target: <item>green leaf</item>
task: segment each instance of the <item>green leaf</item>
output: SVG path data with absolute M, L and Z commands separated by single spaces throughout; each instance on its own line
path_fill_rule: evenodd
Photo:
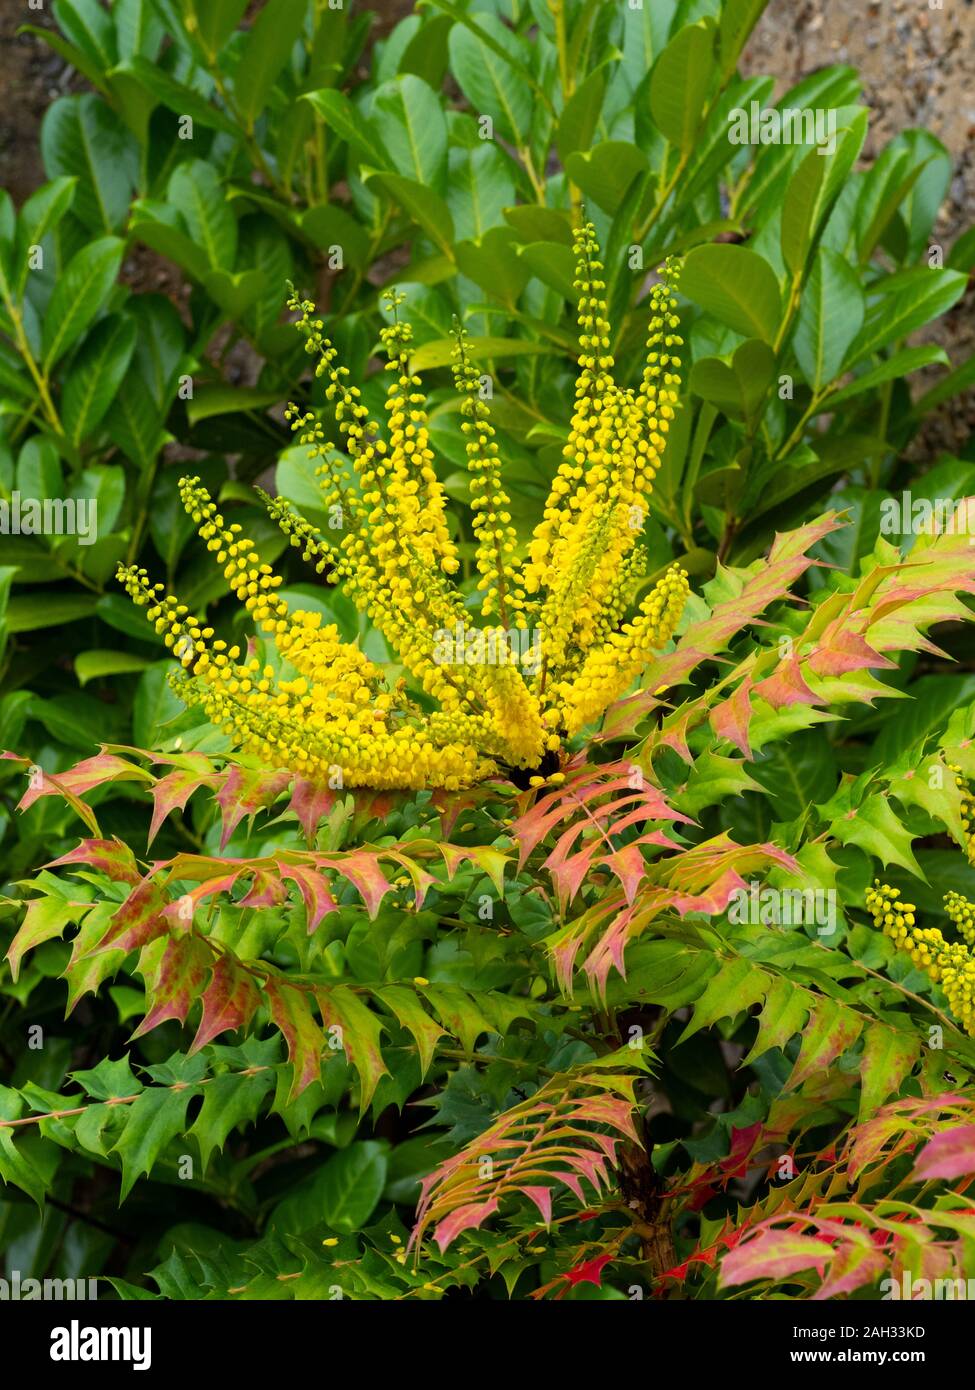
M 374 95 L 371 108 L 372 121 L 397 171 L 442 194 L 446 185 L 447 153 L 447 127 L 440 100 L 425 81 L 413 75 L 405 75 L 381 86 Z
M 196 35 L 211 60 L 216 60 L 225 44 L 230 39 L 248 7 L 248 0 L 189 0 L 189 8 L 194 18 Z
M 865 137 L 868 117 L 865 109 L 855 120 L 851 128 L 835 134 L 835 148 L 832 153 L 823 153 L 827 146 L 808 151 L 792 176 L 786 189 L 782 212 L 781 231 L 781 248 L 786 265 L 797 278 L 804 270 L 810 253 L 814 247 L 856 158 Z
M 717 406 L 732 418 L 743 419 L 751 426 L 765 398 L 774 374 L 775 360 L 772 350 L 766 343 L 757 339 L 749 339 L 736 349 L 730 366 L 720 359 L 712 357 L 700 359 L 694 363 L 690 376 L 690 390 Z
M 135 347 L 136 329 L 134 321 L 125 315 L 115 314 L 105 318 L 95 325 L 73 360 L 63 388 L 62 421 L 66 432 L 74 444 L 78 445 L 90 435 L 102 419 L 115 397 L 129 364 Z
M 719 23 L 720 78 L 723 85 L 734 73 L 741 53 L 755 25 L 767 6 L 767 0 L 724 0 Z
M 848 349 L 862 326 L 864 314 L 864 298 L 856 272 L 843 257 L 827 247 L 820 247 L 802 297 L 793 347 L 801 370 L 809 386 L 817 392 L 839 374 Z
M 918 1037 L 898 1030 L 887 1024 L 876 1022 L 867 1027 L 861 1063 L 861 1083 L 859 1117 L 861 1122 L 873 1116 L 879 1107 L 891 1096 L 898 1092 L 904 1080 L 911 1072 L 920 1054 L 920 1041 Z
M 451 30 L 449 41 L 451 70 L 471 106 L 475 118 L 486 115 L 492 119 L 496 133 L 520 146 L 527 144 L 535 100 L 530 85 L 525 80 L 522 43 L 493 15 L 480 13 L 475 27 L 460 23 Z
M 493 142 L 480 142 L 472 148 L 452 148 L 449 152 L 449 169 L 446 198 L 453 220 L 456 237 L 463 240 L 476 239 L 501 222 L 503 212 L 506 218 L 516 195 L 511 163 L 507 155 Z
M 59 1162 L 59 1153 L 57 1146 L 43 1139 L 35 1133 L 24 1134 L 6 1127 L 0 1129 L 0 1176 L 4 1183 L 12 1183 L 27 1193 L 43 1214 L 45 1197 L 53 1185 Z M 3 1087 L 0 1091 L 0 1117 L 7 1119 L 19 1118 L 22 1102 L 16 1091 Z
M 154 56 L 163 36 L 163 28 L 155 7 L 153 0 L 115 0 L 112 13 L 115 22 L 119 59 L 124 61 L 138 54 L 149 57 Z
M 200 1150 L 202 1169 L 206 1171 L 213 1153 L 222 1149 L 230 1133 L 239 1126 L 254 1123 L 269 1092 L 273 1090 L 275 1083 L 275 1072 L 270 1066 L 249 1075 L 234 1073 L 217 1075 L 203 1089 L 203 1105 L 187 1135 L 197 1141 Z
M 265 107 L 275 80 L 288 60 L 304 26 L 306 7 L 292 0 L 267 0 L 252 25 L 244 44 L 243 52 L 234 74 L 234 91 L 237 108 L 244 119 L 249 131 L 253 131 L 256 119 Z
M 746 791 L 762 791 L 763 787 L 751 777 L 742 760 L 729 757 L 706 751 L 696 759 L 687 782 L 686 789 L 673 799 L 674 803 L 687 814 L 696 818 L 699 812 L 707 806 L 718 804 L 728 798 L 739 795 Z
M 878 793 L 870 796 L 858 807 L 851 810 L 832 822 L 831 830 L 840 843 L 857 845 L 871 855 L 880 859 L 883 865 L 896 864 L 920 878 L 924 877 L 912 850 L 913 837 L 900 821 L 887 798 Z
M 758 337 L 768 343 L 774 343 L 781 314 L 781 297 L 774 272 L 769 263 L 756 253 L 741 246 L 720 243 L 696 247 L 687 254 L 679 286 L 684 294 L 729 327 L 749 337 Z
M 14 633 L 31 631 L 80 621 L 94 613 L 98 598 L 95 594 L 66 592 L 55 594 L 31 594 L 12 598 L 8 604 L 7 619 L 10 632 Z
M 847 385 L 828 397 L 827 406 L 831 409 L 889 380 L 901 379 L 912 372 L 936 363 L 945 363 L 949 360 L 943 348 L 932 345 L 902 349 L 883 361 L 876 367 L 860 375 Z
M 524 355 L 550 355 L 554 352 L 551 346 L 537 342 L 508 338 L 475 337 L 467 340 L 467 356 L 473 361 L 480 361 Z M 419 372 L 449 365 L 452 360 L 455 343 L 453 339 L 443 339 L 424 344 L 411 354 L 412 370 Z
M 115 29 L 110 15 L 97 0 L 54 0 L 54 14 L 60 29 L 69 40 L 85 53 L 98 68 L 104 69 L 112 66 L 118 57 L 115 41 Z
M 93 679 L 100 679 L 107 675 L 126 674 L 142 671 L 150 664 L 147 659 L 130 653 L 99 649 L 93 649 L 80 653 L 75 659 L 74 666 L 79 683 L 83 686 Z
M 104 304 L 115 282 L 124 252 L 124 243 L 116 237 L 104 237 L 93 242 L 77 253 L 57 280 L 45 315 L 42 336 L 43 367 L 49 371 L 90 324 Z
M 616 214 L 635 178 L 646 171 L 648 166 L 646 157 L 635 145 L 622 141 L 607 141 L 586 152 L 575 151 L 566 159 L 566 171 L 572 181 L 603 210 L 610 214 Z
M 435 1053 L 438 1040 L 445 1032 L 428 1014 L 413 991 L 403 986 L 387 986 L 376 991 L 376 995 L 392 1012 L 401 1026 L 408 1030 L 415 1040 L 421 1068 L 421 1078 L 426 1075 Z
M 61 938 L 70 923 L 78 923 L 87 905 L 70 901 L 52 895 L 31 899 L 28 903 L 25 917 L 5 956 L 14 982 L 18 979 L 22 957 L 29 951 L 48 941 Z
M 69 66 L 84 76 L 97 91 L 105 92 L 107 86 L 104 67 L 83 49 L 67 41 L 58 31 L 31 25 L 24 25 L 18 32 L 22 34 L 28 34 L 44 43 L 51 49 Z
M 512 308 L 530 278 L 530 272 L 515 250 L 517 244 L 515 231 L 507 227 L 496 227 L 489 230 L 478 243 L 459 242 L 454 250 L 459 270 L 492 297 Z
M 196 390 L 192 399 L 187 404 L 187 416 L 191 424 L 227 413 L 249 410 L 260 410 L 279 401 L 280 395 L 275 391 L 263 391 L 256 387 L 232 386 L 223 382 L 203 385 Z
M 200 1091 L 198 1086 L 185 1085 L 180 1089 L 165 1087 L 152 1087 L 142 1091 L 128 1109 L 124 1129 L 110 1152 L 118 1154 L 122 1163 L 120 1202 L 124 1201 L 138 1178 L 149 1173 L 163 1149 L 176 1137 L 185 1132 L 187 1110 L 190 1100 Z
M 31 247 L 40 244 L 46 236 L 57 227 L 73 203 L 78 181 L 75 177 L 62 176 L 51 181 L 40 188 L 27 200 L 20 211 L 14 277 L 14 288 L 19 292 L 23 287 L 29 272 L 29 251 Z
M 301 230 L 320 250 L 329 251 L 333 246 L 341 248 L 344 262 L 358 269 L 366 268 L 370 247 L 370 239 L 365 229 L 336 203 L 318 204 L 308 209 L 301 218 Z
M 556 147 L 563 166 L 569 155 L 577 151 L 586 151 L 590 148 L 599 120 L 605 95 L 606 81 L 604 69 L 600 69 L 591 73 L 577 88 L 566 103 L 558 124 L 556 135 Z
M 183 704 L 169 686 L 167 676 L 173 664 L 166 660 L 153 664 L 140 677 L 132 711 L 132 732 L 135 743 L 140 747 L 149 748 L 156 746 L 158 739 L 165 736 L 163 732 L 164 726 L 183 712 Z
M 967 275 L 951 270 L 920 267 L 893 278 L 899 288 L 892 293 L 883 294 L 869 310 L 864 326 L 851 348 L 845 365 L 849 367 L 901 339 L 943 314 L 957 302 L 967 286 Z
M 377 172 L 369 175 L 369 186 L 377 185 L 385 192 L 426 232 L 445 255 L 452 260 L 454 255 L 454 230 L 452 218 L 446 203 L 436 192 L 411 179 L 392 173 Z
M 189 236 L 179 228 L 148 215 L 144 205 L 137 204 L 133 206 L 132 234 L 153 251 L 172 261 L 201 283 L 209 268 L 208 258 L 204 250 Z
M 183 163 L 174 172 L 169 183 L 169 197 L 182 216 L 191 239 L 204 253 L 209 266 L 215 269 L 232 270 L 236 256 L 237 236 L 237 221 L 228 203 L 217 172 L 212 165 L 202 160 L 195 159 Z
M 349 1233 L 362 1229 L 379 1203 L 386 1183 L 387 1161 L 385 1146 L 375 1141 L 356 1142 L 329 1158 L 314 1186 L 322 1201 L 322 1217 L 331 1229 L 340 1233 Z
M 137 54 L 117 67 L 114 73 L 129 75 L 176 116 L 189 116 L 195 125 L 220 131 L 232 137 L 240 138 L 239 129 L 229 117 L 210 102 L 195 89 L 175 79 L 164 69 Z
M 659 57 L 651 75 L 649 93 L 651 112 L 657 127 L 671 144 L 685 154 L 691 149 L 702 121 L 715 69 L 715 23 L 709 16 L 693 24 L 689 24 L 678 30 Z
M 346 141 L 362 163 L 377 169 L 393 170 L 392 162 L 371 122 L 360 113 L 343 93 L 327 88 L 303 94 L 301 99 L 309 102 L 329 127 L 342 139 Z
M 114 232 L 122 227 L 128 215 L 131 193 L 138 180 L 138 158 L 133 138 L 106 104 L 91 93 L 78 96 L 60 98 L 46 111 L 41 130 L 41 149 L 45 168 L 50 176 L 78 177 L 72 210 L 90 232 L 97 234 Z
M 262 298 L 268 287 L 267 277 L 262 269 L 253 269 L 232 273 L 219 269 L 206 271 L 201 282 L 205 290 L 228 318 L 237 322 Z
M 727 1017 L 733 1018 L 756 1003 L 763 1002 L 769 988 L 769 976 L 750 962 L 737 958 L 723 964 L 719 972 L 708 983 L 703 993 L 693 1006 L 692 1016 L 678 1040 L 678 1045 L 701 1029 Z

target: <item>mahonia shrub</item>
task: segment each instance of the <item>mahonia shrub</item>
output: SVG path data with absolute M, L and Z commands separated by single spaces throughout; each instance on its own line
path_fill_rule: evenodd
M 504 465 L 461 331 L 455 338 L 455 389 L 465 414 L 475 541 L 460 546 L 436 468 L 407 325 L 390 324 L 386 431 L 371 419 L 308 302 L 291 301 L 341 431 L 341 452 L 309 412 L 291 410 L 292 424 L 319 462 L 332 539 L 276 498 L 266 506 L 326 585 L 353 598 L 364 622 L 361 641 L 280 597 L 281 580 L 194 478 L 182 496 L 244 612 L 223 635 L 140 568 L 122 567 L 121 580 L 174 652 L 173 686 L 189 707 L 157 749 L 111 744 L 67 771 L 32 766 L 20 810 L 68 835 L 72 817 L 88 832 L 2 907 L 13 924 L 2 988 L 17 1001 L 98 1018 L 107 1001 L 135 1027 L 125 1052 L 75 1060 L 64 1046 L 24 1063 L 0 1091 L 0 1177 L 47 1214 L 79 1193 L 97 1221 L 107 1196 L 140 1233 L 123 1258 L 102 1244 L 90 1254 L 121 1297 L 436 1299 L 460 1288 L 502 1298 L 731 1296 L 742 1286 L 806 1297 L 875 1292 L 884 1278 L 965 1268 L 975 1210 L 964 1189 L 975 1164 L 964 1084 L 975 1062 L 967 965 L 975 705 L 904 726 L 883 752 L 867 741 L 879 701 L 924 695 L 915 659 L 943 655 L 929 631 L 972 618 L 974 498 L 949 530 L 929 529 L 904 553 L 881 539 L 853 574 L 820 558 L 845 528 L 835 512 L 777 536 L 765 557 L 718 568 L 693 594 L 679 566 L 644 574 L 638 530 L 672 419 L 680 348 L 668 265 L 655 288 L 644 376 L 633 390 L 616 384 L 593 233 L 577 235 L 581 346 L 572 431 L 539 526 L 522 537 L 506 511 Z M 151 805 L 150 849 L 142 850 L 118 805 Z M 953 886 L 946 911 L 962 943 L 944 942 L 929 879 Z M 171 1221 L 171 1191 L 193 1194 Z

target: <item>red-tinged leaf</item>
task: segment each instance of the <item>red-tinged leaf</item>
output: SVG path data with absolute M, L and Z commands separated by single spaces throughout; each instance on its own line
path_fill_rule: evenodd
M 202 787 L 214 788 L 218 780 L 216 774 L 178 768 L 159 779 L 151 789 L 154 807 L 149 831 L 148 844 L 152 843 L 160 827 L 171 812 L 177 809 L 182 810 L 193 792 Z
M 876 652 L 861 636 L 838 622 L 830 625 L 817 649 L 808 659 L 807 666 L 816 674 L 827 676 L 837 676 L 856 670 L 876 668 L 895 668 L 896 663 Z
M 388 1071 L 382 1057 L 380 1042 L 382 1030 L 381 1021 L 352 990 L 344 986 L 332 987 L 316 986 L 314 991 L 328 1035 L 328 1046 L 333 1051 L 337 1042 L 359 1075 L 360 1085 L 360 1116 L 367 1110 L 379 1081 Z
M 57 794 L 67 797 L 74 807 L 79 795 L 109 781 L 136 780 L 149 783 L 153 780 L 152 775 L 146 770 L 114 754 L 103 752 L 77 764 L 68 770 L 55 774 L 43 772 L 30 785 L 19 803 L 19 809 L 26 810 L 37 800 L 45 796 Z
M 406 872 L 412 881 L 414 890 L 414 904 L 417 911 L 421 909 L 427 893 L 437 882 L 435 877 L 406 855 L 391 851 L 388 856 L 400 865 Z
M 301 778 L 295 778 L 293 785 L 289 809 L 295 813 L 301 825 L 308 844 L 313 846 L 316 841 L 318 827 L 322 819 L 329 813 L 337 801 L 336 791 Z
M 601 999 L 605 999 L 606 987 L 610 969 L 614 966 L 621 977 L 626 978 L 624 953 L 634 915 L 633 908 L 631 904 L 626 910 L 615 915 L 610 925 L 584 962 L 583 969 Z M 567 965 L 570 973 L 574 952 L 568 958 L 556 956 L 561 979 L 563 966 Z M 562 985 L 568 993 L 571 988 L 571 972 Z M 575 949 L 581 944 L 581 938 L 576 944 Z
M 711 1267 L 720 1253 L 733 1248 L 749 1228 L 743 1226 L 738 1229 L 721 1236 L 710 1246 L 696 1251 L 681 1263 L 662 1272 L 659 1277 L 663 1279 L 672 1278 L 679 1282 L 685 1281 L 692 1265 L 701 1264 Z
M 549 1186 L 537 1185 L 521 1185 L 517 1190 L 531 1200 L 537 1208 L 546 1227 L 550 1226 L 552 1217 L 552 1190 Z
M 684 763 L 691 764 L 694 760 L 688 744 L 688 738 L 694 718 L 694 710 L 689 708 L 667 716 L 657 732 L 657 743 L 671 748 Z
M 245 1027 L 251 1020 L 261 1001 L 261 995 L 253 978 L 228 951 L 214 962 L 211 978 L 202 995 L 203 1013 L 197 1033 L 189 1050 L 190 1056 L 222 1033 Z
M 724 1287 L 741 1284 L 760 1279 L 768 1279 L 779 1282 L 794 1274 L 814 1268 L 821 1278 L 828 1262 L 833 1258 L 834 1250 L 830 1244 L 818 1238 L 780 1229 L 766 1229 L 740 1244 L 723 1259 L 720 1271 L 720 1285 Z
M 581 1264 L 566 1272 L 563 1276 L 572 1287 L 584 1283 L 591 1283 L 598 1287 L 601 1286 L 602 1273 L 606 1266 L 617 1257 L 615 1253 L 601 1255 Z
M 297 885 L 305 905 L 307 921 L 307 931 L 309 935 L 313 934 L 325 916 L 339 909 L 331 893 L 328 881 L 322 874 L 298 864 L 290 864 L 281 860 L 280 871 L 282 879 L 293 881 Z
M 334 858 L 322 857 L 315 862 L 332 869 L 353 884 L 365 903 L 370 920 L 375 918 L 385 895 L 393 890 L 381 867 L 379 853 L 365 850 L 355 850 Z
M 163 913 L 170 901 L 157 881 L 148 877 L 141 880 L 113 915 L 107 930 L 94 950 L 101 951 L 113 948 L 128 952 L 142 947 L 157 937 L 166 934 L 169 929 L 169 922 Z
M 840 1248 L 831 1264 L 827 1279 L 812 1296 L 813 1302 L 845 1296 L 859 1288 L 875 1282 L 883 1276 L 889 1267 L 887 1258 L 880 1251 L 863 1246 L 850 1244 Z
M 52 939 L 60 939 L 69 924 L 80 922 L 91 907 L 91 903 L 73 903 L 59 897 L 46 895 L 32 900 L 28 903 L 25 917 L 8 950 L 6 956 L 14 983 L 18 979 L 21 961 L 25 953 Z
M 592 861 L 597 851 L 603 847 L 601 842 L 592 841 L 575 854 L 560 861 L 558 857 L 560 846 L 555 849 L 545 861 L 543 867 L 547 869 L 553 881 L 561 912 L 566 910 L 580 890 L 583 882 L 591 867 Z
M 129 846 L 117 838 L 111 840 L 87 839 L 82 841 L 72 850 L 44 866 L 48 868 L 72 864 L 82 864 L 101 871 L 114 881 L 136 884 L 141 878 L 134 856 Z
M 459 1207 L 442 1220 L 435 1229 L 434 1238 L 442 1254 L 457 1237 L 467 1230 L 479 1228 L 487 1218 L 497 1211 L 499 1204 L 499 1199 L 495 1197 L 484 1201 Z
M 709 916 L 720 916 L 726 909 L 734 893 L 747 890 L 747 885 L 736 870 L 729 868 L 703 893 L 695 894 L 683 894 L 675 897 L 673 905 L 682 916 L 695 912 L 703 913 Z
M 759 1121 L 743 1129 L 732 1127 L 731 1140 L 731 1150 L 729 1155 L 719 1161 L 719 1166 L 726 1179 L 744 1176 L 747 1172 L 748 1162 L 763 1131 L 763 1122 Z
M 934 1136 L 921 1151 L 914 1166 L 913 1176 L 919 1180 L 943 1179 L 948 1181 L 975 1173 L 975 1124 L 954 1127 Z
M 44 772 L 33 772 L 31 785 L 18 804 L 17 809 L 21 811 L 27 810 L 31 804 L 42 796 L 59 795 L 67 802 L 96 838 L 101 833 L 94 812 L 62 781 L 63 775 L 57 776 Z
M 220 849 L 224 849 L 235 829 L 245 816 L 252 818 L 260 810 L 270 808 L 292 780 L 292 774 L 286 771 L 272 772 L 243 768 L 233 764 L 223 776 L 223 783 L 215 798 L 221 810 L 222 819 Z
M 288 1100 L 300 1095 L 310 1084 L 320 1079 L 322 1057 L 325 1046 L 325 1037 L 312 1011 L 311 998 L 305 990 L 291 985 L 277 975 L 269 975 L 264 984 L 264 991 L 269 1003 L 271 1020 L 285 1038 L 293 1071 L 293 1078 Z
M 752 687 L 750 678 L 746 677 L 730 697 L 714 708 L 710 714 L 710 721 L 715 733 L 720 737 L 726 738 L 740 750 L 745 758 L 751 760 L 752 755 L 748 734 L 752 713 L 750 695 Z
M 628 906 L 634 903 L 638 889 L 646 874 L 647 866 L 638 843 L 631 843 L 597 861 L 606 865 L 621 883 Z
M 798 657 L 794 656 L 780 662 L 777 671 L 771 676 L 755 684 L 753 688 L 755 694 L 761 697 L 775 710 L 797 704 L 813 706 L 824 703 L 808 686 L 801 673 Z
M 252 908 L 277 906 L 284 902 L 288 894 L 278 874 L 271 868 L 256 867 L 251 870 L 253 874 L 252 883 L 247 893 L 239 902 L 239 906 Z
M 192 1004 L 202 995 L 204 981 L 214 962 L 212 952 L 204 941 L 193 935 L 182 935 L 170 938 L 166 943 L 162 958 L 147 983 L 147 1001 L 149 1009 L 144 1019 L 132 1035 L 133 1041 L 165 1021 L 172 1019 L 184 1024 Z
M 193 909 L 201 902 L 220 893 L 230 893 L 234 886 L 242 870 L 235 870 L 223 876 L 208 879 L 198 884 L 186 894 L 180 896 L 189 899 Z M 175 915 L 179 915 L 181 899 L 177 899 L 172 905 L 175 910 Z

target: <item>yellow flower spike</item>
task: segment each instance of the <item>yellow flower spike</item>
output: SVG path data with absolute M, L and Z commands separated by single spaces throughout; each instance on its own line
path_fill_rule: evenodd
M 467 465 L 471 475 L 471 500 L 474 533 L 477 541 L 476 564 L 479 573 L 478 588 L 485 592 L 481 611 L 485 618 L 497 614 L 504 626 L 524 624 L 525 593 L 519 579 L 519 566 L 516 560 L 517 539 L 509 514 L 510 501 L 502 485 L 500 461 L 488 407 L 480 397 L 481 381 L 468 358 L 466 332 L 456 324 L 453 372 L 456 389 L 462 396 L 463 432 L 466 438 Z
M 279 498 L 262 495 L 269 512 L 306 563 L 345 593 L 382 634 L 411 678 L 388 681 L 384 670 L 316 613 L 291 610 L 280 594 L 282 582 L 236 523 L 228 525 L 196 478 L 183 480 L 181 497 L 238 601 L 281 659 L 258 662 L 249 643 L 229 645 L 141 571 L 121 569 L 120 578 L 180 664 L 170 679 L 185 701 L 198 704 L 235 745 L 328 786 L 455 789 L 507 771 L 521 785 L 558 786 L 562 741 L 602 714 L 675 630 L 687 592 L 686 575 L 671 569 L 628 623 L 626 618 L 646 561 L 637 542 L 647 497 L 676 405 L 679 342 L 670 267 L 652 293 L 646 369 L 636 392 L 615 385 L 604 284 L 593 228 L 578 233 L 579 373 L 568 443 L 525 563 L 521 562 L 497 441 L 462 331 L 458 331 L 454 370 L 471 480 L 474 586 L 454 582 L 461 565 L 433 455 L 426 405 L 411 363 L 412 329 L 397 318 L 403 295 L 390 296 L 393 320 L 381 333 L 389 358 L 384 427 L 372 419 L 310 303 L 292 292 L 289 304 L 331 411 L 327 427 L 316 410 L 289 406 L 285 416 L 317 464 L 328 527 L 320 531 Z M 926 937 L 917 936 L 910 949 L 932 950 Z
M 564 725 L 569 735 L 577 732 L 595 719 L 611 703 L 625 693 L 642 667 L 651 659 L 654 650 L 670 639 L 679 622 L 689 590 L 686 573 L 677 565 L 671 567 L 646 597 L 636 618 L 610 637 L 606 645 L 590 652 L 577 677 L 556 687 L 556 698 L 563 712 Z
M 913 904 L 900 902 L 900 891 L 876 880 L 865 896 L 865 904 L 877 927 L 890 937 L 898 948 L 909 954 L 914 964 L 943 989 L 949 1008 L 969 1036 L 975 1036 L 975 957 L 970 948 L 975 942 L 975 906 L 952 891 L 944 899 L 947 914 L 967 943 L 947 942 L 938 928 L 918 928 L 915 924 L 915 908 Z

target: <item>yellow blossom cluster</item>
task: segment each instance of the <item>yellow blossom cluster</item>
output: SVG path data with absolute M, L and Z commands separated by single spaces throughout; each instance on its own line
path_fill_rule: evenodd
M 293 294 L 289 302 L 338 432 L 332 443 L 316 411 L 289 406 L 286 417 L 318 465 L 329 538 L 279 498 L 261 497 L 289 540 L 329 583 L 338 583 L 386 640 L 413 681 L 395 679 L 316 613 L 291 609 L 278 593 L 282 583 L 237 524 L 228 524 L 196 477 L 182 480 L 181 499 L 256 628 L 274 643 L 275 666 L 226 643 L 143 570 L 120 566 L 120 578 L 182 664 L 173 682 L 240 746 L 329 785 L 456 789 L 495 774 L 517 774 L 533 784 L 557 767 L 563 742 L 591 724 L 631 686 L 654 652 L 674 635 L 688 592 L 687 575 L 676 565 L 667 570 L 628 619 L 647 555 L 639 540 L 649 494 L 678 400 L 680 337 L 671 264 L 650 292 L 650 326 L 643 377 L 635 390 L 616 385 L 602 270 L 591 225 L 576 233 L 579 369 L 568 439 L 540 521 L 527 545 L 519 542 L 503 480 L 501 452 L 465 332 L 457 326 L 453 368 L 469 472 L 473 543 L 465 548 L 436 468 L 426 399 L 413 366 L 412 329 L 398 318 L 404 296 L 387 295 L 391 320 L 382 332 L 387 378 L 384 426 L 372 419 L 310 303 Z
M 965 833 L 968 838 L 967 845 L 967 852 L 969 861 L 975 864 L 975 797 L 967 780 L 964 776 L 960 767 L 949 763 L 949 769 L 955 776 L 955 783 L 961 793 L 960 816 Z
M 970 1036 L 975 1036 L 975 956 L 970 948 L 975 944 L 975 906 L 956 893 L 949 893 L 944 900 L 948 916 L 964 938 L 964 942 L 948 942 L 938 928 L 919 928 L 916 924 L 916 906 L 900 900 L 900 891 L 876 880 L 865 896 L 865 904 L 877 927 L 900 949 L 907 952 L 915 965 L 941 986 L 951 1011 Z

